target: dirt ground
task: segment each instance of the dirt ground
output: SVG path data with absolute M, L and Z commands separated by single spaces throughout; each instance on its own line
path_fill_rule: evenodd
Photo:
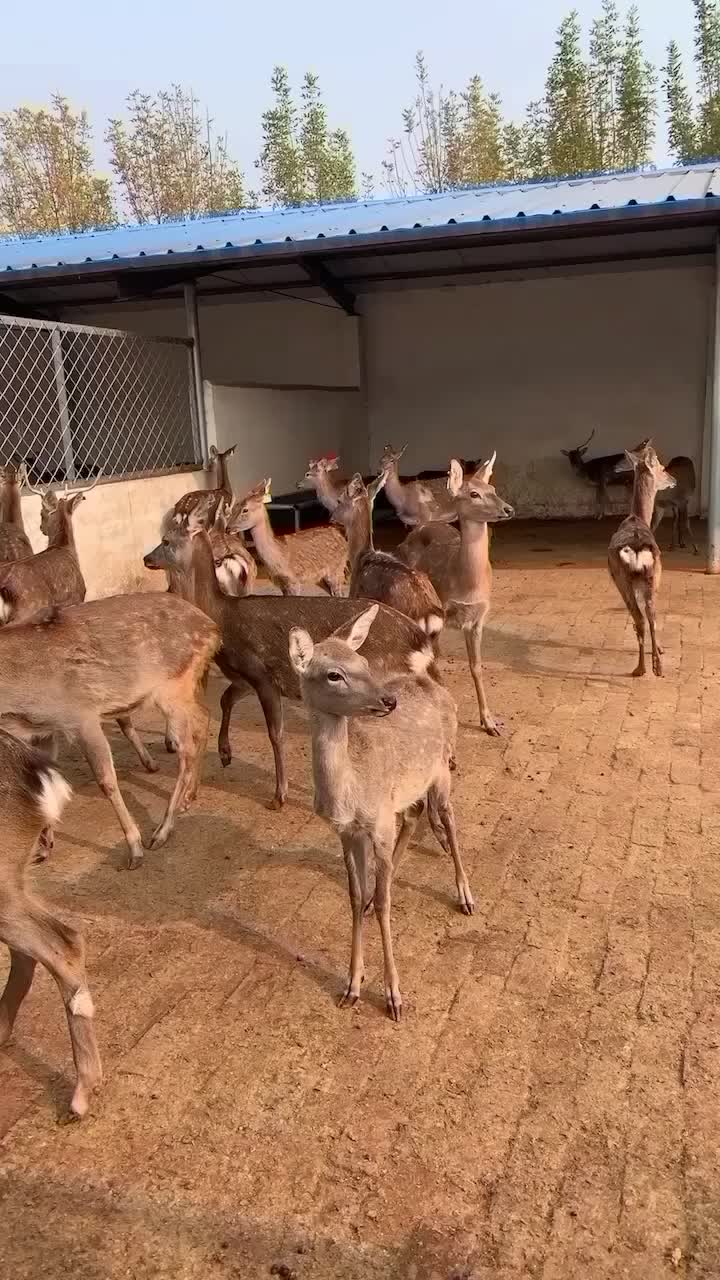
M 61 1003 L 50 979 L 40 973 L 0 1064 L 0 1272 L 12 1280 L 295 1277 L 299 1280 L 472 1280 L 716 1277 L 720 1274 L 720 860 L 720 581 L 703 575 L 701 558 L 667 556 L 659 610 L 667 677 L 630 680 L 635 655 L 631 626 L 601 563 L 611 526 L 502 528 L 493 541 L 496 598 L 484 645 L 491 706 L 505 724 L 501 739 L 482 736 L 460 636 L 445 636 L 443 669 L 461 710 L 455 809 L 477 913 L 466 919 L 454 909 L 451 867 L 425 829 L 396 881 L 392 914 L 406 1018 L 396 1027 L 383 1015 L 379 931 L 369 922 L 365 998 L 353 1011 L 335 1007 L 349 954 L 350 920 L 343 866 L 334 835 L 313 815 L 307 734 L 302 710 L 287 708 L 291 795 L 285 812 L 271 813 L 272 757 L 254 697 L 239 704 L 234 723 L 234 763 L 223 772 L 211 741 L 198 805 L 138 874 L 123 871 L 124 849 L 112 811 L 73 752 L 63 758 L 76 790 L 53 856 L 37 877 L 48 899 L 83 922 L 107 1083 L 84 1124 L 60 1123 L 69 1098 L 71 1058 Z M 145 776 L 114 729 L 111 734 L 123 791 L 146 833 L 157 821 L 174 776 L 155 720 L 144 723 L 162 772 Z M 215 714 L 222 683 L 213 678 L 208 695 Z

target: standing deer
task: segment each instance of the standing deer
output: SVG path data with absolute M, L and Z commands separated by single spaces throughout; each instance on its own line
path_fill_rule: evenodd
M 653 673 L 658 677 L 662 676 L 661 650 L 656 637 L 656 600 L 661 578 L 661 555 L 651 529 L 656 492 L 674 488 L 676 482 L 660 462 L 650 440 L 645 440 L 633 451 L 627 451 L 625 456 L 633 469 L 633 491 L 630 515 L 624 520 L 610 542 L 608 554 L 609 572 L 632 618 L 638 642 L 638 664 L 631 674 L 637 678 L 645 674 L 645 618 L 650 628 Z
M 65 1007 L 76 1072 L 76 1081 L 69 1112 L 79 1118 L 86 1114 L 92 1093 L 102 1080 L 102 1068 L 93 1025 L 94 1008 L 87 982 L 83 938 L 79 931 L 58 919 L 36 895 L 28 882 L 28 869 L 43 825 L 56 824 L 71 793 L 66 781 L 39 752 L 0 729 L 0 938 L 10 949 L 10 971 L 0 1002 L 0 1046 L 6 1044 L 12 1033 L 17 1013 L 32 984 L 36 963 L 42 964 L 56 981 Z
M 212 551 L 206 531 L 191 517 L 180 517 L 166 531 L 163 541 L 145 557 L 146 568 L 166 571 L 173 592 L 196 605 L 218 624 L 223 644 L 214 661 L 230 682 L 221 699 L 222 717 L 218 748 L 224 767 L 232 761 L 229 730 L 234 702 L 246 693 L 248 684 L 255 690 L 262 707 L 274 756 L 276 783 L 272 808 L 281 808 L 287 798 L 288 786 L 284 750 L 282 697 L 300 701 L 299 681 L 289 659 L 288 638 L 291 627 L 297 623 L 325 636 L 352 623 L 362 610 L 360 601 L 311 595 L 289 599 L 268 595 L 256 595 L 240 599 L 228 597 L 219 588 L 214 571 Z M 401 613 L 382 606 L 366 651 L 375 671 L 385 673 L 429 671 L 432 678 L 439 681 L 429 637 Z
M 246 545 L 242 533 L 228 529 L 228 519 L 230 508 L 225 504 L 221 504 L 214 522 L 208 531 L 212 547 L 217 580 L 222 591 L 229 596 L 243 596 L 252 593 L 257 577 L 257 563 Z
M 164 817 L 154 833 L 149 848 L 161 848 L 173 829 L 177 811 L 184 812 L 195 797 L 201 760 L 207 737 L 209 716 L 197 693 L 221 640 L 216 626 L 206 615 L 171 594 L 115 596 L 44 613 L 38 621 L 7 625 L 0 630 L 0 727 L 24 739 L 52 738 L 59 733 L 79 744 L 102 791 L 112 803 L 128 843 L 130 868 L 139 867 L 144 857 L 139 831 L 120 794 L 110 748 L 102 728 L 102 719 L 128 717 L 133 709 L 152 701 L 166 717 L 178 754 L 178 778 Z
M 319 586 L 331 595 L 343 595 L 348 556 L 346 541 L 336 528 L 323 528 L 299 531 L 288 538 L 277 538 L 273 532 L 267 510 L 272 481 L 268 479 L 255 486 L 243 499 L 236 502 L 227 520 L 227 529 L 236 533 L 251 531 L 255 548 L 271 579 L 284 595 L 298 596 L 304 594 L 309 586 Z
M 430 479 L 402 482 L 399 475 L 398 463 L 407 449 L 407 444 L 398 450 L 387 444 L 380 459 L 378 470 L 384 481 L 385 491 L 400 520 L 409 527 L 419 527 L 432 521 L 453 521 L 457 517 L 447 497 L 447 488 L 444 481 L 437 482 Z
M 360 475 L 356 472 L 342 492 L 332 519 L 344 527 L 348 543 L 351 567 L 350 596 L 354 598 L 373 599 L 391 606 L 412 619 L 430 635 L 438 635 L 444 624 L 444 610 L 435 588 L 426 573 L 409 566 L 392 554 L 376 551 L 373 544 L 372 517 L 373 501 L 386 480 L 382 473 L 367 489 Z
M 684 533 L 686 532 L 694 554 L 698 555 L 698 547 L 694 540 L 689 517 L 689 508 L 696 489 L 696 475 L 694 463 L 689 457 L 680 455 L 672 458 L 665 469 L 676 481 L 674 489 L 657 492 L 652 528 L 654 534 L 668 509 L 672 515 L 671 551 L 677 545 L 681 548 L 685 547 Z
M 214 445 L 210 446 L 207 472 L 214 464 L 216 469 L 216 487 L 212 489 L 192 491 L 184 495 L 175 503 L 172 514 L 188 514 L 193 511 L 206 527 L 210 527 L 215 519 L 219 508 L 223 503 L 232 504 L 233 494 L 228 472 L 228 459 L 234 454 L 235 444 L 220 453 Z
M 11 561 L 32 555 L 32 547 L 24 528 L 21 503 L 20 489 L 26 474 L 23 467 L 17 469 L 13 464 L 7 464 L 0 470 L 0 562 Z
M 460 533 L 446 524 L 432 523 L 411 532 L 399 547 L 397 554 L 412 567 L 426 572 L 445 607 L 446 624 L 463 631 L 478 703 L 481 725 L 489 735 L 499 735 L 499 728 L 490 712 L 483 684 L 481 654 L 483 627 L 490 610 L 492 570 L 489 554 L 488 523 L 505 521 L 514 515 L 513 508 L 498 495 L 490 482 L 496 454 L 478 468 L 473 476 L 464 478 L 461 463 L 456 459 L 451 460 L 447 485 L 459 522 Z
M 319 501 L 332 514 L 337 506 L 339 494 L 346 484 L 346 478 L 335 474 L 339 465 L 337 455 L 329 455 L 318 459 L 310 461 L 303 481 L 298 482 L 298 488 L 304 488 L 307 481 L 314 488 Z
M 623 452 L 586 459 L 585 455 L 595 433 L 594 428 L 585 443 L 571 450 L 561 450 L 562 454 L 567 457 L 573 469 L 578 476 L 592 484 L 596 490 L 596 518 L 600 519 L 604 517 L 607 498 L 607 488 L 611 485 L 628 485 L 631 477 L 625 472 L 618 472 L 617 466 L 625 460 Z
M 315 645 L 308 631 L 295 627 L 290 631 L 289 650 L 310 715 L 316 814 L 324 817 L 340 837 L 347 870 L 352 914 L 352 939 L 349 980 L 340 1004 L 356 1004 L 364 976 L 362 931 L 365 911 L 373 901 L 382 937 L 386 1009 L 395 1022 L 402 1014 L 402 999 L 394 960 L 390 918 L 392 878 L 426 800 L 429 822 L 442 848 L 452 855 L 460 909 L 470 915 L 475 907 L 459 851 L 451 799 L 450 762 L 454 749 L 457 726 L 456 708 L 447 690 L 431 680 L 406 675 L 380 682 L 372 675 L 368 662 L 357 651 L 363 644 L 380 607 L 376 603 L 356 618 L 343 641 L 333 636 Z M 373 724 L 365 728 L 362 718 L 373 718 Z M 397 835 L 397 817 L 402 819 L 401 832 Z M 371 891 L 373 861 L 376 883 Z

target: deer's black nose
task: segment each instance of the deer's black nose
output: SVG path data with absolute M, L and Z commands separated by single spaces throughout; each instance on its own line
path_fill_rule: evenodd
M 514 515 L 514 509 L 509 503 L 503 503 L 503 513 L 506 518 L 512 518 Z
M 393 695 L 385 695 L 380 699 L 389 712 L 395 710 L 397 703 L 397 698 Z

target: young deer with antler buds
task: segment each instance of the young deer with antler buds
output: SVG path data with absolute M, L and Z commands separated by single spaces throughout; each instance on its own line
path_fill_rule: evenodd
M 645 674 L 645 618 L 649 626 L 651 642 L 653 671 L 656 676 L 662 676 L 661 650 L 656 637 L 656 600 L 661 578 L 661 558 L 659 549 L 651 528 L 657 491 L 673 489 L 676 482 L 660 462 L 649 438 L 633 451 L 626 451 L 625 457 L 633 470 L 633 491 L 630 515 L 624 520 L 610 542 L 608 554 L 609 572 L 632 618 L 638 642 L 638 663 L 631 675 L 639 677 Z
M 94 1030 L 94 1008 L 87 982 L 83 938 L 77 929 L 58 919 L 38 897 L 28 881 L 28 868 L 43 824 L 56 824 L 70 795 L 70 787 L 42 754 L 0 729 L 0 938 L 10 949 L 10 970 L 0 1002 L 0 1046 L 6 1044 L 12 1033 L 18 1011 L 31 986 L 37 962 L 44 966 L 57 983 L 65 1008 L 76 1070 L 76 1083 L 70 1104 L 71 1114 L 79 1118 L 86 1114 L 92 1093 L 102 1081 L 102 1068 Z
M 454 521 L 456 517 L 454 509 L 448 499 L 446 482 L 442 480 L 415 480 L 404 482 L 399 478 L 398 463 L 407 449 L 407 444 L 398 450 L 387 444 L 380 459 L 378 471 L 383 480 L 385 491 L 401 522 L 409 527 L 420 527 L 430 522 Z
M 243 498 L 237 501 L 227 519 L 227 530 L 238 533 L 250 531 L 258 555 L 272 580 L 280 589 L 283 595 L 296 596 L 305 594 L 309 585 L 318 586 L 332 595 L 343 595 L 348 559 L 346 542 L 337 529 L 325 528 L 300 531 L 288 537 L 278 538 L 273 532 L 268 515 L 267 506 L 271 489 L 271 480 L 267 479 L 256 486 Z
M 319 501 L 332 514 L 336 509 L 339 495 L 347 482 L 345 477 L 336 474 L 339 463 L 336 455 L 329 455 L 318 459 L 310 461 L 303 481 L 298 482 L 298 488 L 304 488 L 307 481 L 314 488 Z
M 340 1004 L 353 1004 L 358 1000 L 363 979 L 362 929 L 365 912 L 373 901 L 381 932 L 384 960 L 384 980 L 387 1011 L 396 1022 L 401 1017 L 402 1001 L 393 953 L 390 912 L 392 877 L 427 799 L 428 818 L 441 847 L 452 855 L 460 909 L 470 915 L 475 908 L 459 850 L 451 801 L 450 763 L 454 750 L 457 722 L 455 706 L 447 690 L 427 677 L 400 676 L 383 682 L 374 677 L 366 659 L 357 652 L 364 642 L 380 607 L 376 603 L 357 617 L 343 640 L 333 636 L 316 645 L 307 631 L 294 627 L 289 636 L 290 659 L 300 678 L 303 698 L 310 712 L 316 813 L 326 819 L 340 837 L 346 864 L 353 922 L 349 982 Z M 398 816 L 403 820 L 399 836 L 396 829 Z M 374 722 L 365 729 L 363 718 Z M 371 889 L 373 862 L 375 885 Z
M 432 523 L 411 532 L 398 549 L 397 555 L 410 565 L 427 573 L 445 607 L 447 625 L 463 630 L 478 703 L 481 724 L 488 734 L 497 735 L 499 730 L 489 708 L 483 684 L 481 653 L 483 627 L 490 610 L 492 570 L 489 554 L 488 523 L 505 521 L 514 515 L 513 508 L 498 495 L 490 482 L 496 456 L 494 452 L 492 457 L 480 466 L 472 476 L 464 478 L 461 463 L 455 458 L 450 463 L 447 487 L 459 520 L 460 532 L 446 524 Z
M 32 555 L 33 550 L 24 528 L 20 491 L 22 483 L 27 482 L 25 467 L 16 468 L 13 464 L 6 464 L 0 471 L 0 562 L 17 560 Z
M 188 515 L 192 510 L 205 527 L 210 527 L 214 521 L 220 506 L 224 503 L 232 504 L 233 496 L 228 470 L 228 459 L 233 455 L 236 445 L 234 444 L 222 452 L 218 451 L 214 445 L 210 447 L 208 464 L 205 469 L 209 471 L 214 464 L 216 471 L 216 485 L 213 489 L 192 491 L 183 495 L 175 504 L 171 514 L 181 514 Z

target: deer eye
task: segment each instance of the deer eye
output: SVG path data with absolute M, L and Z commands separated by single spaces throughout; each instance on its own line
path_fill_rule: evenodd
M 470 497 L 473 498 L 480 498 L 481 496 L 480 492 L 474 489 L 470 490 Z
M 331 671 L 327 673 L 327 677 L 328 681 L 335 683 L 340 682 L 344 680 L 342 673 L 338 671 Z

